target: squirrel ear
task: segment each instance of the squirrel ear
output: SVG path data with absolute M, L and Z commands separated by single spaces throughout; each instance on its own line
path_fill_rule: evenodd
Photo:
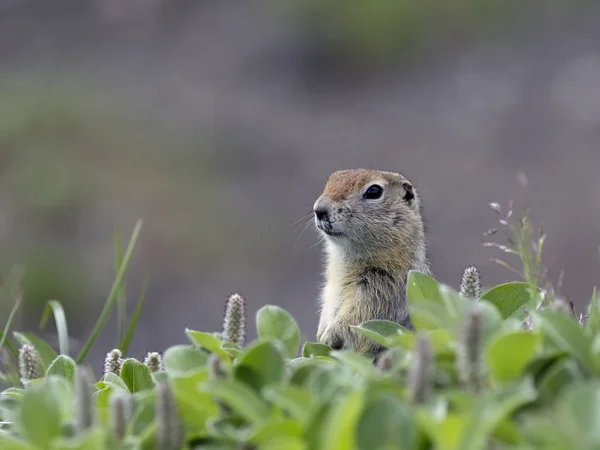
M 402 185 L 405 191 L 403 198 L 406 202 L 410 205 L 415 196 L 414 194 L 413 187 L 410 183 L 406 182 Z

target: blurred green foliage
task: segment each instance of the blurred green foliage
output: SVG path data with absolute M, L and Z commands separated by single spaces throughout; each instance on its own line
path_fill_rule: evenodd
M 391 65 L 428 50 L 439 48 L 444 44 L 454 44 L 461 41 L 510 35 L 517 26 L 531 23 L 548 16 L 555 17 L 586 4 L 588 0 L 577 0 L 569 2 L 565 0 L 530 1 L 504 0 L 373 0 L 369 1 L 353 0 L 289 0 L 283 2 L 285 14 L 292 20 L 303 34 L 334 60 L 354 70 L 372 70 Z

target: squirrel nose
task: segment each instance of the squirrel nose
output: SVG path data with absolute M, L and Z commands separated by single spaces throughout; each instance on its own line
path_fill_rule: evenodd
M 320 221 L 324 220 L 328 220 L 328 211 L 326 207 L 321 206 L 314 208 L 314 211 L 316 218 Z

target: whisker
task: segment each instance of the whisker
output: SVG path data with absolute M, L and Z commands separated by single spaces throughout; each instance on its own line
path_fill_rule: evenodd
M 294 227 L 300 224 L 300 222 L 308 218 L 310 217 L 308 216 L 312 216 L 313 212 L 311 211 L 310 211 L 292 224 L 292 227 Z
M 295 242 L 293 247 L 291 251 L 292 252 L 294 251 L 299 241 L 303 234 L 311 223 L 312 223 L 312 218 L 309 218 L 306 222 L 301 231 Z

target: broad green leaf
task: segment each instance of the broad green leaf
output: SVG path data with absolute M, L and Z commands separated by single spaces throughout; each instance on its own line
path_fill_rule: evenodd
M 36 450 L 34 447 L 18 439 L 7 433 L 0 431 L 0 448 L 3 450 Z
M 103 381 L 106 385 L 111 387 L 117 391 L 123 391 L 128 393 L 132 393 L 131 392 L 128 386 L 122 378 L 118 375 L 112 372 L 108 372 L 103 376 Z
M 357 438 L 357 447 L 363 449 L 393 449 L 416 449 L 417 435 L 417 427 L 412 407 L 392 396 L 377 395 L 368 399 L 356 430 Z
M 326 416 L 323 426 L 326 431 L 322 437 L 321 448 L 329 450 L 345 450 L 355 448 L 356 440 L 356 427 L 359 422 L 365 400 L 364 393 L 360 390 L 354 390 L 339 399 L 334 403 Z
M 18 341 L 22 344 L 27 344 L 31 345 L 36 349 L 40 356 L 43 367 L 45 371 L 49 366 L 57 357 L 56 353 L 47 343 L 37 336 L 31 333 L 27 333 L 13 332 L 13 334 Z
M 410 270 L 407 278 L 406 299 L 408 304 L 416 303 L 422 300 L 437 301 L 441 301 L 441 297 L 439 293 L 439 283 L 432 277 L 426 274 L 414 270 Z
M 573 358 L 564 358 L 557 361 L 553 364 L 539 376 L 538 389 L 540 398 L 544 400 L 553 401 L 558 394 L 565 388 L 576 383 L 584 379 L 584 375 L 581 371 L 580 367 Z
M 136 392 L 154 388 L 154 383 L 149 368 L 135 359 L 129 358 L 124 361 L 121 369 L 120 376 L 127 386 L 131 393 L 136 393 Z
M 205 424 L 208 435 L 218 441 L 231 442 L 236 442 L 241 443 L 247 440 L 248 431 L 252 431 L 255 427 L 248 427 L 240 428 L 240 421 L 237 417 L 230 415 L 223 417 L 217 416 L 209 418 Z
M 352 330 L 360 334 L 385 347 L 389 347 L 391 340 L 400 334 L 412 333 L 409 330 L 394 322 L 386 320 L 371 320 L 363 323 L 359 326 L 351 326 Z
M 486 362 L 491 374 L 497 381 L 504 382 L 513 381 L 520 377 L 525 368 L 535 355 L 541 341 L 541 337 L 539 334 L 523 331 L 496 336 L 488 345 L 485 351 L 485 356 Z
M 106 431 L 101 428 L 95 428 L 86 433 L 70 438 L 61 438 L 54 443 L 51 448 L 53 450 L 106 450 Z
M 47 376 L 54 375 L 61 376 L 65 378 L 68 382 L 73 382 L 75 374 L 76 366 L 75 361 L 69 357 L 65 355 L 60 355 L 54 360 L 48 368 L 47 372 Z
M 481 299 L 488 301 L 497 307 L 501 314 L 503 319 L 509 318 L 520 310 L 524 306 L 534 299 L 529 284 L 521 282 L 512 282 L 494 287 L 489 291 L 482 295 Z
M 300 424 L 305 425 L 310 418 L 311 404 L 311 398 L 309 394 L 300 388 L 293 386 L 272 386 L 266 388 L 263 392 L 264 398 L 285 411 L 298 420 Z
M 541 324 L 546 333 L 553 342 L 562 350 L 575 357 L 586 370 L 592 373 L 597 373 L 598 369 L 595 364 L 592 354 L 592 340 L 574 318 L 558 311 L 550 310 L 544 310 L 537 314 L 541 319 Z
M 51 392 L 60 411 L 60 416 L 62 421 L 67 421 L 72 417 L 75 391 L 73 390 L 71 382 L 62 376 L 58 375 L 48 375 L 45 379 L 42 388 L 49 392 Z
M 133 413 L 131 421 L 129 425 L 130 432 L 134 435 L 139 436 L 152 430 L 155 425 L 156 393 L 155 390 L 142 390 L 132 395 L 133 399 Z
M 469 424 L 462 436 L 460 450 L 473 450 L 478 449 L 485 450 L 488 437 L 497 427 L 515 411 L 519 408 L 534 401 L 537 395 L 533 382 L 530 378 L 523 378 L 515 384 L 487 393 L 479 397 L 477 403 L 472 410 L 470 417 Z
M 193 374 L 206 365 L 208 359 L 208 355 L 203 349 L 188 345 L 177 345 L 168 348 L 165 352 L 163 358 L 163 364 L 167 373 L 181 376 L 187 373 L 189 374 Z
M 115 390 L 113 387 L 106 385 L 102 382 L 101 382 L 96 386 L 98 390 L 93 394 L 93 396 L 99 422 L 105 425 L 109 422 L 110 410 L 109 412 L 110 404 L 110 399 L 112 395 L 114 395 Z M 97 386 L 102 383 L 102 387 Z
M 310 358 L 312 356 L 319 356 L 328 357 L 332 349 L 328 345 L 318 343 L 306 342 L 303 347 L 302 352 L 302 356 L 306 358 Z
M 61 410 L 56 401 L 56 395 L 42 385 L 27 389 L 21 400 L 19 415 L 19 426 L 28 441 L 40 448 L 45 448 L 53 439 L 61 434 Z
M 574 384 L 568 387 L 559 398 L 557 409 L 557 414 L 563 422 L 561 425 L 564 429 L 571 430 L 584 442 L 586 448 L 593 449 L 600 448 L 600 428 L 598 425 L 600 422 L 600 389 L 597 382 L 588 382 L 586 383 Z
M 265 341 L 279 340 L 284 344 L 287 358 L 294 358 L 297 356 L 300 342 L 300 333 L 297 323 L 289 313 L 280 307 L 272 305 L 266 305 L 259 309 L 256 315 L 256 324 L 259 340 L 264 342 Z
M 286 438 L 302 438 L 304 431 L 302 426 L 296 421 L 288 419 L 282 419 L 280 420 L 274 420 L 257 427 L 249 433 L 246 439 L 256 445 L 264 444 Z
M 24 389 L 20 388 L 11 387 L 1 392 L 1 395 L 10 396 L 8 397 L 16 398 L 20 398 L 24 395 L 25 391 Z
M 292 436 L 275 436 L 262 440 L 258 445 L 258 450 L 279 450 L 283 449 L 288 450 L 310 450 L 306 443 L 300 437 Z M 285 423 L 287 424 L 280 427 L 286 426 L 291 429 L 294 425 Z
M 233 380 L 223 381 L 225 380 L 213 380 L 201 385 L 202 392 L 208 393 L 222 401 L 249 423 L 257 425 L 265 422 L 270 415 L 270 408 L 259 396 L 254 390 L 239 381 Z
M 331 357 L 343 363 L 345 367 L 349 368 L 355 371 L 359 374 L 367 379 L 375 373 L 373 362 L 373 358 L 368 357 L 362 354 L 351 351 L 331 351 Z
M 209 380 L 208 369 L 201 369 L 192 375 L 180 376 L 172 376 L 169 382 L 172 390 L 189 437 L 200 438 L 206 436 L 206 422 L 208 418 L 217 414 L 219 410 L 211 394 L 200 390 L 201 386 Z
M 248 347 L 242 355 L 240 355 L 238 364 L 234 367 L 234 376 L 237 380 L 242 381 L 252 387 L 259 391 L 264 386 L 273 383 L 278 383 L 282 380 L 285 370 L 285 360 L 279 345 L 275 342 L 265 341 L 267 342 L 258 342 Z
M 186 329 L 186 333 L 191 342 L 196 346 L 204 348 L 212 353 L 216 354 L 223 359 L 229 362 L 230 358 L 228 353 L 221 348 L 221 342 L 215 337 L 212 334 Z

